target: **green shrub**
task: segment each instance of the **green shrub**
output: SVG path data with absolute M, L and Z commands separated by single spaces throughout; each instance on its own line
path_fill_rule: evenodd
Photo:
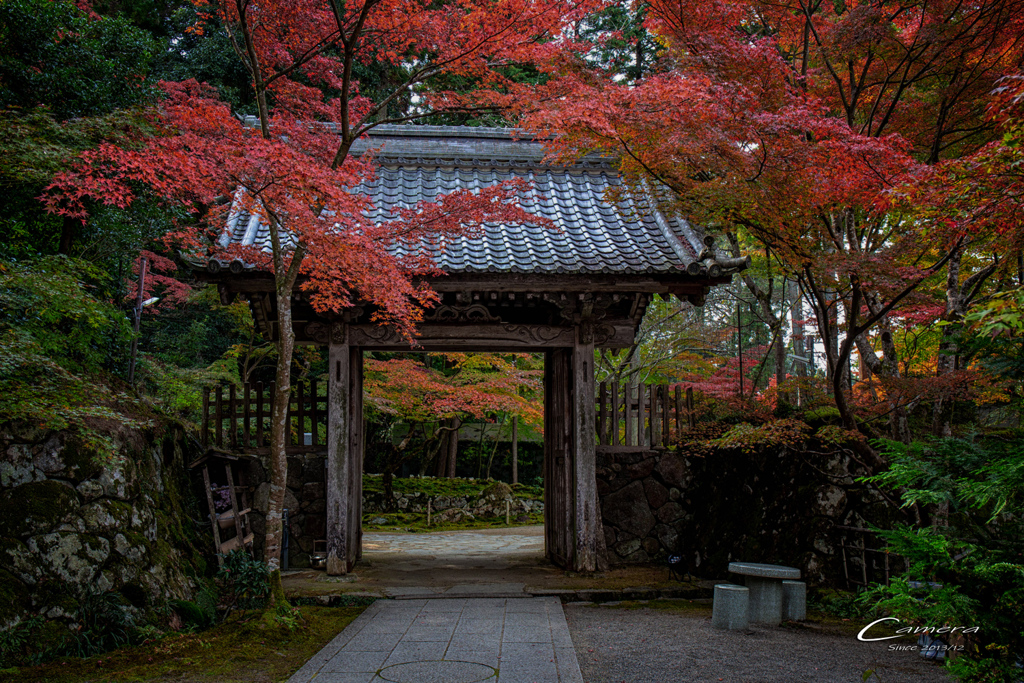
M 61 649 L 63 654 L 80 657 L 87 657 L 138 642 L 142 640 L 142 633 L 132 613 L 124 603 L 122 596 L 114 592 L 89 592 L 80 598 L 76 616 L 78 628 Z
M 127 416 L 121 406 L 138 410 L 127 397 L 111 390 L 102 376 L 111 348 L 126 347 L 130 338 L 130 328 L 123 314 L 93 295 L 94 281 L 102 276 L 93 267 L 72 259 L 52 257 L 19 264 L 0 264 L 0 414 L 7 420 L 28 422 L 46 429 L 71 429 L 101 458 L 113 456 L 113 444 L 108 435 L 95 429 L 91 423 L 95 419 L 116 421 L 127 426 L 141 426 L 142 422 Z
M 1024 510 L 1024 448 L 1018 443 L 988 445 L 960 439 L 946 439 L 927 444 L 882 443 L 891 464 L 887 471 L 865 480 L 900 492 L 904 506 L 916 505 L 926 523 L 920 527 L 902 526 L 881 533 L 890 551 L 906 558 L 910 566 L 904 575 L 891 581 L 888 586 L 876 586 L 863 598 L 909 625 L 979 627 L 978 633 L 969 634 L 965 653 L 949 663 L 949 671 L 963 681 L 1017 681 L 1021 675 L 1016 663 L 1024 651 L 1024 578 L 1022 514 Z
M 26 661 L 31 653 L 31 649 L 35 642 L 35 632 L 44 624 L 45 618 L 36 616 L 20 622 L 11 627 L 0 632 L 0 668 L 6 668 L 18 665 Z
M 269 571 L 266 563 L 256 560 L 245 550 L 239 549 L 224 556 L 224 563 L 217 576 L 222 582 L 225 599 L 229 609 L 236 607 L 243 609 L 258 609 L 265 606 L 270 594 Z

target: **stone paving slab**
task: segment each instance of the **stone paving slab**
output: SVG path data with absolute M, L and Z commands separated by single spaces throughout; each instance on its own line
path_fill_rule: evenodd
M 582 677 L 560 600 L 553 597 L 529 598 L 467 598 L 380 600 L 372 605 L 289 679 L 289 683 L 476 683 L 582 683 Z
M 384 589 L 384 593 L 387 597 L 399 600 L 426 598 L 450 598 L 473 597 L 508 598 L 533 597 L 530 593 L 525 592 L 525 583 L 481 583 L 450 586 L 412 586 L 390 587 Z

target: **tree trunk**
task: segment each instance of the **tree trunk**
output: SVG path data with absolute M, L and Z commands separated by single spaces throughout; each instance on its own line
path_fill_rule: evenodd
M 58 253 L 64 255 L 70 255 L 74 239 L 78 226 L 78 221 L 72 218 L 65 216 L 62 221 L 61 231 L 59 240 Z
M 448 435 L 448 439 L 446 453 L 446 469 L 448 478 L 455 478 L 459 441 L 459 429 L 461 426 L 461 421 L 459 417 L 453 417 L 451 420 L 451 430 Z
M 491 479 L 491 470 L 496 453 L 500 443 L 500 436 L 502 428 L 507 420 L 508 416 L 506 413 L 498 427 L 498 431 L 494 443 L 487 465 L 485 473 L 485 479 Z
M 439 447 L 436 454 L 435 471 L 436 478 L 448 478 L 448 444 L 450 437 L 450 431 L 444 431 L 439 440 Z M 442 426 L 447 426 L 448 421 L 446 420 L 441 423 Z
M 286 449 L 289 436 L 288 419 L 288 408 L 290 400 L 290 378 L 292 355 L 294 348 L 294 332 L 292 324 L 291 295 L 290 287 L 277 294 L 278 320 L 278 357 L 275 392 L 272 409 L 270 443 L 270 489 L 266 522 L 264 557 L 271 574 L 272 602 L 276 603 L 283 594 L 280 577 L 281 552 L 283 540 L 283 508 L 286 491 L 287 475 L 287 462 Z
M 382 483 L 385 511 L 392 511 L 395 506 L 395 501 L 393 493 L 394 466 L 389 462 L 382 475 Z
M 785 359 L 786 355 L 783 330 L 785 324 L 784 301 L 781 312 L 777 313 L 773 308 L 774 292 L 774 280 L 770 266 L 771 258 L 766 249 L 766 258 L 769 263 L 767 288 L 763 288 L 745 271 L 742 276 L 744 284 L 756 301 L 756 309 L 752 304 L 751 309 L 752 313 L 758 314 L 768 326 L 772 345 L 775 378 L 777 388 L 785 382 Z M 741 254 L 738 239 L 731 231 L 727 235 L 732 256 L 738 258 Z M 757 387 L 752 385 L 750 395 L 754 393 Z
M 936 366 L 936 376 L 940 378 L 959 369 L 959 348 L 956 342 L 957 324 L 962 321 L 970 305 L 987 278 L 995 271 L 997 264 L 992 264 L 969 277 L 960 285 L 962 253 L 959 249 L 949 259 L 947 266 L 946 304 L 943 319 L 948 324 L 942 327 L 942 334 L 939 345 Z M 952 401 L 939 394 L 933 403 L 932 432 L 936 437 L 952 437 Z
M 789 291 L 789 298 L 792 302 L 791 311 L 791 326 L 794 356 L 796 357 L 793 367 L 793 374 L 800 377 L 806 377 L 811 369 L 806 359 L 805 336 L 805 331 L 803 315 L 803 297 L 797 280 L 791 280 L 788 285 Z

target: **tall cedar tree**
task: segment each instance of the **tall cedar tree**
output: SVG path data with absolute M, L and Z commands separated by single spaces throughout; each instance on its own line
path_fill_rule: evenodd
M 276 390 L 271 429 L 271 482 L 265 556 L 280 600 L 279 568 L 286 475 L 287 410 L 294 339 L 291 314 L 293 293 L 300 287 L 318 311 L 337 314 L 358 298 L 374 304 L 378 322 L 396 324 L 412 341 L 422 306 L 437 296 L 413 277 L 436 270 L 429 251 L 442 247 L 445 239 L 491 221 L 514 223 L 539 222 L 513 204 L 522 184 L 455 192 L 407 210 L 396 211 L 391 220 L 377 225 L 367 219 L 368 197 L 349 191 L 374 177 L 372 159 L 350 157 L 353 142 L 379 124 L 409 120 L 433 112 L 491 107 L 489 93 L 510 88 L 502 68 L 510 64 L 551 65 L 560 52 L 576 48 L 565 31 L 593 9 L 597 0 L 473 0 L 441 4 L 420 0 L 299 0 L 223 0 L 215 9 L 252 81 L 258 112 L 258 126 L 245 127 L 209 88 L 195 82 L 161 83 L 166 97 L 152 116 L 161 133 L 130 148 L 105 145 L 83 154 L 77 167 L 57 178 L 47 192 L 48 209 L 61 215 L 84 218 L 88 200 L 126 207 L 135 197 L 139 184 L 189 208 L 197 220 L 171 237 L 195 256 L 243 259 L 273 273 L 279 322 Z M 216 240 L 229 210 L 256 212 L 269 227 L 271 248 L 218 250 Z M 407 80 L 373 101 L 362 94 L 353 73 L 359 63 L 407 66 Z M 473 100 L 427 89 L 433 80 L 454 76 L 471 77 L 480 85 Z M 390 102 L 422 89 L 418 112 L 387 119 Z M 398 240 L 413 248 L 409 257 L 395 258 L 387 249 Z M 334 571 L 344 562 L 331 557 Z

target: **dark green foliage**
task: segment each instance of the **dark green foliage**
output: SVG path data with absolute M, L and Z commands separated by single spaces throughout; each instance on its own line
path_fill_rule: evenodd
M 618 3 L 607 7 L 588 18 L 581 27 L 580 34 L 582 39 L 594 41 L 596 47 L 586 56 L 592 65 L 633 81 L 639 80 L 651 70 L 661 48 L 643 25 L 647 8 L 645 4 L 639 2 L 632 6 L 626 3 Z
M 135 618 L 125 604 L 121 596 L 114 592 L 96 592 L 85 594 L 79 602 L 79 608 L 75 616 L 79 628 L 63 647 L 65 654 L 80 657 L 87 657 L 141 641 L 141 634 Z
M 196 6 L 186 2 L 177 7 L 166 17 L 165 28 L 171 33 L 171 39 L 154 61 L 152 72 L 155 80 L 181 81 L 192 79 L 214 86 L 223 100 L 231 104 L 236 112 L 242 114 L 256 114 L 254 95 L 248 73 L 231 46 L 230 39 L 216 17 L 208 17 L 202 20 L 202 33 L 190 30 L 200 22 Z
M 225 600 L 229 606 L 244 609 L 256 609 L 264 606 L 270 594 L 270 587 L 267 563 L 253 559 L 247 551 L 239 549 L 227 554 L 217 576 L 222 583 Z
M 868 611 L 863 603 L 855 593 L 836 591 L 823 591 L 808 595 L 808 608 L 817 611 L 842 619 L 859 619 L 867 615 Z
M 180 616 L 185 626 L 189 628 L 198 629 L 204 629 L 213 625 L 215 621 L 216 612 L 205 609 L 198 602 L 194 602 L 183 600 L 175 600 L 170 603 L 171 608 Z
M 94 295 L 105 278 L 101 271 L 84 261 L 60 257 L 48 257 L 0 268 L 0 330 L 23 337 L 23 344 L 36 347 L 38 351 L 72 372 L 98 372 L 110 359 L 111 346 L 119 347 L 129 342 L 130 328 L 124 314 Z
M 70 2 L 47 0 L 6 0 L 0 7 L 0 106 L 31 108 L 45 103 L 60 120 L 86 116 L 94 116 L 144 103 L 152 96 L 145 77 L 156 48 L 150 36 L 122 18 L 89 19 Z
M 903 526 L 882 533 L 891 551 L 906 558 L 910 566 L 905 575 L 868 593 L 863 599 L 911 624 L 978 626 L 980 631 L 970 636 L 968 651 L 948 664 L 952 674 L 965 681 L 1014 681 L 1020 676 L 1015 662 L 1024 650 L 1024 636 L 1020 625 L 1024 620 L 1024 540 L 1021 517 L 1024 512 L 1024 448 L 1018 443 L 987 443 L 947 438 L 931 444 L 883 444 L 891 463 L 889 470 L 867 480 L 901 492 L 904 506 L 916 505 L 930 523 L 918 528 Z
M 87 592 L 76 601 L 77 607 L 72 615 L 73 622 L 70 630 L 57 621 L 48 621 L 42 617 L 32 617 L 0 633 L 0 666 L 17 666 L 40 663 L 63 657 L 88 657 L 122 647 L 140 643 L 157 634 L 154 628 L 140 624 L 122 596 L 115 592 Z
M 94 295 L 97 271 L 86 263 L 61 257 L 50 257 L 0 267 L 0 414 L 7 420 L 26 421 L 47 429 L 72 429 L 81 437 L 86 447 L 101 455 L 111 455 L 111 442 L 89 423 L 92 418 L 111 419 L 126 425 L 139 423 L 124 413 L 127 398 L 110 389 L 103 376 L 118 365 L 118 352 L 129 345 L 130 328 L 123 314 Z

